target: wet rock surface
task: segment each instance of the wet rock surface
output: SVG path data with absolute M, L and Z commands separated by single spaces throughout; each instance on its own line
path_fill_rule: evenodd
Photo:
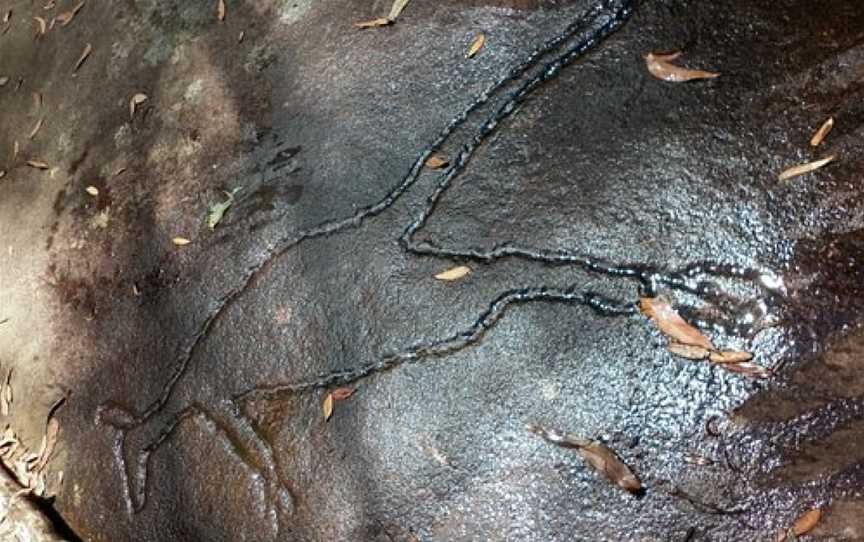
M 386 2 L 229 2 L 225 22 L 216 19 L 216 1 L 88 3 L 71 22 L 34 39 L 33 17 L 60 12 L 17 1 L 3 41 L 0 144 L 4 159 L 0 216 L 0 360 L 15 367 L 16 400 L 10 423 L 37 446 L 49 406 L 62 394 L 60 449 L 50 468 L 65 472 L 55 505 L 83 540 L 764 540 L 814 505 L 827 509 L 816 539 L 860 540 L 864 425 L 862 298 L 864 243 L 861 80 L 864 73 L 864 14 L 854 1 L 652 2 L 527 1 L 413 2 L 392 27 L 358 32 L 351 23 L 387 13 Z M 724 347 L 753 351 L 757 363 L 778 369 L 773 378 L 757 382 L 710 365 L 672 358 L 661 337 L 634 308 L 640 294 L 672 295 L 682 313 Z M 648 491 L 638 499 L 604 482 L 574 452 L 550 446 L 524 429 L 535 422 L 605 442 L 638 474 Z M 723 73 L 715 80 L 673 85 L 647 75 L 643 53 L 681 49 L 681 64 Z M 838 154 L 835 165 L 781 184 L 780 170 L 828 154 Z M 320 405 L 327 391 L 342 384 L 358 389 L 325 424 Z M 214 231 L 204 225 L 208 207 L 238 186 L 237 200 Z M 819 150 L 807 145 L 814 130 L 831 114 L 838 124 Z M 436 281 L 433 275 L 463 263 L 473 272 L 457 282 Z M 421 166 L 433 150 L 449 156 L 452 168 L 434 172 Z M 470 61 L 464 52 L 479 31 L 487 35 L 486 47 Z M 130 116 L 129 99 L 137 92 L 149 96 Z M 93 53 L 74 74 L 73 66 L 88 42 Z M 27 160 L 45 161 L 48 171 L 27 167 Z

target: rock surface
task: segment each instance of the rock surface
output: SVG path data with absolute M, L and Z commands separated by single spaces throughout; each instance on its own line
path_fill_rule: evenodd
M 0 96 L 2 168 L 0 213 L 0 361 L 14 369 L 11 424 L 37 449 L 49 407 L 62 395 L 60 444 L 49 468 L 65 473 L 54 504 L 81 539 L 99 541 L 274 540 L 766 540 L 812 506 L 827 509 L 817 540 L 860 540 L 864 472 L 864 314 L 864 160 L 864 14 L 855 0 L 656 1 L 506 0 L 412 2 L 393 26 L 359 31 L 352 23 L 386 14 L 389 2 L 285 0 L 228 1 L 225 21 L 217 20 L 216 0 L 88 2 L 66 26 L 55 23 L 41 36 L 33 16 L 50 20 L 78 4 L 61 0 L 52 8 L 19 0 L 0 36 Z M 671 295 L 682 314 L 725 348 L 753 351 L 757 364 L 778 369 L 774 377 L 757 382 L 710 365 L 671 357 L 662 338 L 634 308 L 640 294 Z M 524 429 L 535 422 L 605 442 L 637 473 L 648 491 L 638 499 L 604 482 L 574 452 L 549 445 Z M 644 53 L 683 50 L 679 64 L 722 73 L 717 79 L 672 85 L 649 76 Z M 814 173 L 778 184 L 782 169 L 834 153 L 836 162 Z M 358 389 L 325 423 L 320 408 L 327 391 L 343 384 Z M 208 208 L 239 186 L 235 202 L 214 230 L 205 225 Z M 829 115 L 838 123 L 820 149 L 810 149 L 809 138 Z M 453 168 L 434 171 L 421 166 L 432 151 L 448 156 Z M 455 282 L 433 276 L 461 264 L 473 271 Z M 470 61 L 464 54 L 478 32 L 487 45 Z M 148 96 L 130 113 L 130 101 L 137 92 Z M 89 43 L 92 51 L 76 71 L 75 64 Z

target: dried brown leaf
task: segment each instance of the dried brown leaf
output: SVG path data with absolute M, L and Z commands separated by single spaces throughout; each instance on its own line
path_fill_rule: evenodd
M 33 139 L 42 127 L 44 121 L 44 117 L 43 117 L 38 120 L 29 134 L 29 139 Z
M 440 169 L 449 165 L 449 160 L 446 156 L 439 154 L 433 154 L 424 163 L 425 167 L 432 169 Z
M 356 390 L 354 388 L 346 387 L 341 387 L 332 391 L 331 393 L 335 401 L 341 401 L 347 399 L 353 395 Z
M 87 193 L 94 197 L 99 195 L 99 191 L 97 187 L 91 185 L 86 187 L 85 190 Z
M 464 277 L 468 275 L 472 271 L 470 267 L 464 266 L 457 266 L 441 273 L 435 275 L 434 278 L 438 280 L 445 281 L 454 281 Z
M 224 21 L 226 14 L 226 8 L 225 1 L 223 0 L 218 0 L 217 11 L 217 16 L 219 21 Z
M 474 39 L 468 50 L 465 55 L 466 59 L 474 57 L 482 48 L 485 44 L 486 40 L 485 34 L 479 33 Z
M 386 26 L 390 25 L 393 21 L 387 18 L 379 18 L 371 20 L 354 23 L 354 26 L 361 29 L 372 28 Z
M 791 167 L 785 170 L 779 175 L 778 180 L 781 182 L 809 173 L 821 168 L 834 161 L 837 155 L 830 155 L 825 158 L 800 165 Z
M 45 162 L 37 160 L 28 160 L 27 165 L 31 167 L 36 169 L 45 170 L 49 169 L 49 165 Z
M 609 481 L 631 493 L 641 492 L 642 486 L 638 478 L 628 466 L 620 460 L 613 450 L 599 442 L 582 439 L 551 429 L 544 428 L 540 426 L 531 425 L 526 428 L 531 432 L 536 434 L 548 442 L 562 447 L 576 449 L 587 463 L 597 471 L 605 476 Z
M 73 71 L 73 73 L 77 72 L 79 68 L 80 68 L 90 55 L 93 49 L 92 44 L 87 43 L 82 53 L 79 58 L 76 62 Z
M 834 126 L 834 117 L 829 117 L 813 135 L 810 141 L 810 146 L 816 147 L 820 145 L 831 131 Z
M 740 363 L 725 363 L 721 365 L 726 370 L 752 378 L 757 379 L 763 379 L 771 377 L 773 373 L 770 369 L 751 362 L 742 362 Z
M 390 20 L 395 22 L 410 0 L 394 0 L 389 13 L 387 17 Z
M 709 357 L 710 351 L 704 347 L 684 344 L 676 342 L 670 342 L 667 346 L 668 351 L 675 356 L 693 360 L 702 360 Z
M 791 528 L 779 532 L 776 539 L 777 542 L 784 542 L 788 539 L 804 535 L 814 529 L 821 519 L 822 513 L 821 508 L 814 508 L 799 516 L 793 524 Z
M 82 1 L 73 8 L 72 10 L 64 12 L 60 14 L 55 19 L 64 27 L 71 23 L 74 18 L 80 10 L 84 7 L 85 3 L 86 2 Z
M 670 303 L 665 297 L 660 296 L 653 298 L 644 297 L 640 299 L 640 309 L 643 314 L 653 321 L 660 331 L 677 342 L 685 345 L 698 346 L 710 350 L 714 350 L 714 344 L 697 329 L 686 322 L 672 307 Z
M 44 18 L 36 16 L 32 18 L 37 22 L 37 32 L 36 37 L 38 37 L 45 34 L 47 30 L 47 22 Z
M 658 79 L 669 82 L 685 82 L 693 80 L 715 78 L 720 75 L 719 73 L 697 70 L 691 70 L 674 65 L 671 62 L 679 57 L 681 52 L 670 54 L 662 54 L 648 53 L 644 57 L 648 71 L 653 76 Z
M 130 119 L 134 118 L 137 106 L 142 104 L 149 99 L 147 95 L 142 93 L 136 93 L 130 98 L 129 105 Z
M 188 239 L 183 237 L 174 237 L 172 240 L 173 244 L 174 244 L 178 246 L 183 246 L 187 245 L 191 243 L 191 240 Z
M 328 421 L 331 417 L 333 413 L 334 407 L 334 398 L 332 393 L 328 393 L 325 398 L 322 404 L 322 411 L 325 421 Z
M 742 351 L 714 351 L 710 353 L 709 358 L 711 362 L 719 364 L 740 363 L 750 361 L 753 357 L 753 353 Z

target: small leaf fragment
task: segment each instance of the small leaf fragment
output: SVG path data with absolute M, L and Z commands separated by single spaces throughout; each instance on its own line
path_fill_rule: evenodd
M 49 169 L 49 165 L 45 162 L 37 160 L 28 160 L 27 165 L 33 168 L 41 170 L 45 170 Z
M 97 187 L 91 185 L 86 187 L 85 190 L 90 195 L 95 197 L 99 195 L 99 191 Z
M 434 278 L 438 280 L 445 281 L 454 281 L 464 277 L 471 273 L 471 268 L 467 266 L 458 266 L 448 270 L 435 275 Z
M 686 322 L 673 308 L 669 300 L 661 296 L 653 298 L 644 297 L 640 299 L 640 311 L 647 317 L 652 320 L 661 332 L 681 344 L 701 347 L 711 351 L 715 349 L 712 343 L 697 329 Z
M 393 23 L 393 21 L 385 17 L 386 18 L 379 18 L 371 20 L 354 23 L 355 27 L 362 29 L 387 26 Z
M 638 478 L 628 466 L 620 460 L 613 450 L 599 442 L 582 439 L 551 429 L 535 425 L 528 425 L 527 430 L 539 436 L 548 442 L 562 447 L 576 449 L 587 463 L 598 472 L 602 474 L 615 485 L 633 494 L 639 494 L 642 490 L 642 485 Z
M 129 103 L 130 119 L 134 118 L 134 116 L 137 106 L 142 104 L 149 99 L 147 95 L 142 93 L 135 93 L 130 99 Z
M 399 16 L 409 2 L 411 0 L 394 0 L 387 18 L 392 21 L 395 21 Z
M 38 133 L 42 126 L 44 121 L 44 117 L 43 117 L 39 119 L 38 120 L 31 131 L 28 137 L 32 140 L 36 135 Z
M 834 161 L 837 155 L 830 155 L 825 158 L 800 165 L 791 167 L 785 170 L 779 175 L 778 180 L 781 182 L 812 172 L 821 168 Z
M 751 362 L 742 362 L 740 363 L 725 363 L 720 366 L 726 370 L 752 378 L 757 379 L 764 379 L 769 378 L 774 374 L 770 369 Z
M 37 32 L 36 37 L 38 37 L 45 34 L 47 30 L 47 23 L 45 19 L 37 16 L 32 18 L 37 22 Z
M 701 346 L 698 346 L 683 344 L 676 342 L 670 342 L 667 346 L 667 350 L 672 354 L 678 357 L 694 360 L 702 360 L 708 358 L 711 353 L 709 350 Z
M 334 407 L 334 399 L 332 393 L 328 393 L 325 398 L 322 404 L 322 411 L 325 421 L 328 421 L 331 417 L 333 413 Z
M 74 66 L 73 73 L 77 72 L 78 70 L 83 64 L 91 54 L 93 49 L 92 44 L 87 43 L 82 53 Z
M 776 540 L 778 542 L 784 542 L 787 540 L 793 540 L 797 537 L 812 531 L 821 520 L 822 512 L 820 508 L 815 508 L 808 511 L 796 519 L 791 528 L 778 533 Z
M 824 140 L 834 127 L 834 117 L 829 117 L 813 135 L 810 141 L 810 145 L 814 147 L 818 147 Z
M 219 21 L 224 21 L 226 14 L 226 9 L 225 0 L 218 0 L 217 11 L 217 16 Z
M 191 243 L 191 242 L 192 241 L 187 238 L 181 237 L 174 237 L 172 240 L 173 244 L 177 245 L 178 246 L 185 246 Z
M 479 33 L 474 39 L 468 50 L 465 55 L 465 58 L 468 59 L 472 58 L 481 50 L 485 43 L 486 39 L 485 34 Z
M 208 210 L 207 219 L 207 225 L 213 230 L 220 223 L 228 209 L 232 206 L 235 201 L 234 195 L 243 187 L 238 187 L 229 192 L 224 192 L 228 199 L 222 202 L 211 205 Z
M 347 399 L 353 395 L 357 391 L 353 388 L 347 387 L 341 387 L 336 389 L 331 392 L 332 396 L 335 401 L 342 401 Z
M 424 164 L 426 168 L 433 169 L 440 169 L 445 167 L 449 165 L 449 160 L 446 156 L 439 154 L 433 154 L 426 160 Z
M 34 107 L 34 109 L 38 110 L 41 108 L 43 101 L 42 94 L 38 92 L 33 92 L 32 95 Z
M 671 63 L 674 60 L 681 56 L 681 52 L 671 54 L 661 54 L 649 53 L 644 56 L 647 68 L 650 74 L 658 79 L 669 82 L 685 82 L 693 80 L 716 78 L 721 74 L 717 73 L 700 70 L 691 70 L 677 66 Z
M 64 12 L 58 15 L 55 19 L 64 27 L 71 23 L 73 19 L 77 14 L 85 5 L 85 1 L 81 1 L 80 3 L 75 6 L 72 10 Z
M 753 353 L 742 351 L 714 351 L 710 353 L 709 358 L 711 362 L 719 364 L 740 363 L 750 361 L 753 357 Z

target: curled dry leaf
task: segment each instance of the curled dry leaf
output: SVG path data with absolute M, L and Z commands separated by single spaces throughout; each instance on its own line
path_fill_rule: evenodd
M 178 246 L 185 246 L 191 243 L 191 240 L 188 239 L 183 237 L 175 237 L 172 239 L 172 243 Z
M 471 268 L 466 266 L 459 266 L 450 269 L 441 273 L 435 275 L 434 278 L 438 280 L 445 281 L 453 281 L 457 280 L 466 276 L 471 273 Z
M 92 186 L 87 186 L 85 189 L 87 193 L 94 197 L 99 195 L 99 191 L 97 187 L 90 185 Z
M 697 329 L 686 322 L 673 308 L 669 300 L 661 296 L 653 298 L 644 297 L 640 299 L 640 310 L 647 317 L 652 320 L 661 332 L 681 344 L 701 347 L 708 350 L 714 350 L 713 344 Z
M 410 0 L 394 0 L 387 18 L 392 21 L 396 20 L 407 5 Z
M 43 117 L 38 120 L 29 134 L 29 139 L 33 139 L 42 127 L 44 121 L 44 117 Z
M 719 76 L 719 73 L 697 70 L 691 70 L 680 67 L 670 63 L 682 54 L 679 52 L 671 54 L 662 54 L 648 53 L 644 57 L 648 71 L 655 78 L 669 82 L 685 82 L 693 80 L 715 78 Z
M 796 166 L 791 167 L 783 171 L 779 176 L 779 181 L 782 182 L 814 171 L 821 168 L 834 161 L 837 155 L 831 155 L 825 158 Z
M 85 47 L 82 53 L 74 66 L 73 73 L 77 72 L 78 70 L 83 64 L 91 54 L 93 49 L 92 44 L 88 43 Z
M 604 475 L 612 483 L 631 493 L 639 493 L 643 488 L 638 478 L 627 465 L 620 460 L 613 450 L 599 442 L 582 439 L 554 430 L 535 425 L 528 425 L 527 430 L 536 434 L 548 442 L 562 447 L 576 449 L 587 463 L 598 472 Z
M 218 0 L 217 11 L 217 16 L 219 21 L 224 21 L 226 14 L 226 9 L 225 0 Z
M 711 352 L 707 349 L 703 347 L 678 343 L 679 342 L 670 342 L 667 346 L 667 350 L 675 356 L 693 360 L 702 360 L 708 358 Z
M 346 387 L 341 387 L 332 391 L 331 394 L 335 401 L 340 401 L 345 400 L 352 396 L 356 390 L 354 388 Z
M 739 351 L 714 351 L 710 353 L 709 358 L 711 362 L 719 364 L 740 363 L 749 361 L 753 358 L 753 354 L 749 352 Z
M 45 162 L 37 160 L 28 160 L 27 165 L 31 167 L 36 169 L 45 170 L 49 169 L 49 165 Z
M 814 147 L 818 147 L 824 140 L 834 127 L 834 117 L 829 117 L 813 135 L 810 141 L 810 145 Z
M 814 508 L 800 516 L 793 524 L 791 528 L 780 532 L 776 537 L 777 542 L 782 542 L 806 534 L 815 528 L 821 520 L 822 512 L 820 508 Z
M 332 393 L 328 393 L 325 397 L 322 406 L 322 411 L 325 421 L 328 421 L 331 417 L 333 413 L 334 405 L 334 398 Z
M 439 154 L 433 154 L 424 163 L 425 167 L 432 169 L 440 169 L 445 167 L 449 165 L 449 160 L 446 156 Z
M 379 18 L 371 20 L 354 23 L 354 26 L 361 29 L 380 27 L 389 25 L 393 22 L 391 19 L 384 17 L 386 18 Z
M 56 21 L 60 23 L 61 26 L 66 26 L 71 23 L 74 18 L 80 10 L 84 7 L 85 3 L 86 2 L 82 1 L 73 8 L 72 10 L 64 12 L 60 14 L 56 17 Z
M 138 106 L 142 104 L 148 100 L 148 95 L 141 93 L 136 93 L 130 98 L 129 105 L 130 119 L 134 118 L 134 115 Z
M 36 21 L 37 25 L 37 32 L 36 37 L 38 37 L 45 34 L 47 30 L 47 23 L 45 19 L 37 16 L 32 18 Z
M 741 362 L 739 363 L 725 363 L 721 365 L 726 370 L 752 378 L 757 379 L 763 379 L 771 377 L 773 373 L 770 369 L 751 362 Z
M 485 43 L 486 39 L 485 34 L 481 33 L 476 36 L 465 55 L 465 58 L 472 58 L 481 50 Z

